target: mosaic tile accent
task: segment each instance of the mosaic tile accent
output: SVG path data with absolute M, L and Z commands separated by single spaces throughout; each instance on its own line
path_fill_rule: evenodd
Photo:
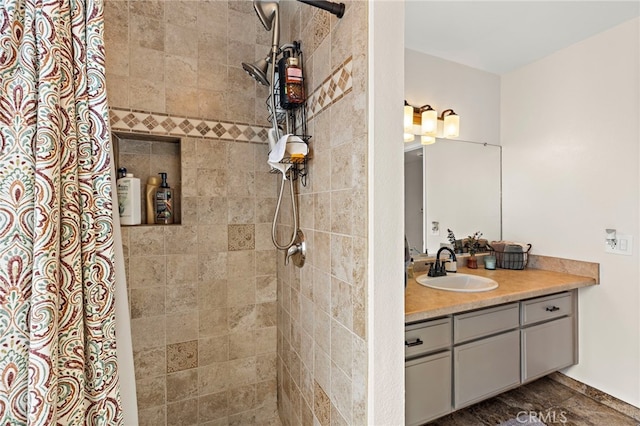
M 255 250 L 255 224 L 230 224 L 228 227 L 228 251 L 249 250 Z
M 267 130 L 262 126 L 258 126 L 241 123 L 237 123 L 186 117 L 179 117 L 156 113 L 115 108 L 111 108 L 109 114 L 112 131 L 132 132 L 168 136 L 210 138 L 244 142 L 267 143 Z
M 167 345 L 167 354 L 166 358 L 167 366 L 167 372 L 170 373 L 197 367 L 198 353 L 198 343 L 197 339 L 192 341 L 172 344 Z
M 309 119 L 339 100 L 346 94 L 352 90 L 353 81 L 352 78 L 352 57 L 350 57 L 340 66 L 317 88 L 310 95 L 307 100 L 307 114 Z

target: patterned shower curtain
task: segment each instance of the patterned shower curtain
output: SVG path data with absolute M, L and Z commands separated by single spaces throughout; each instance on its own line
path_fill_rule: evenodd
M 111 212 L 110 143 L 105 85 L 102 0 L 0 0 L 0 425 L 122 425 L 115 342 L 113 221 Z

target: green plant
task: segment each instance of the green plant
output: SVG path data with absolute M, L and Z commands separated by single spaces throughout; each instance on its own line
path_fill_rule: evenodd
M 473 236 L 469 236 L 466 240 L 465 245 L 468 249 L 469 253 L 473 256 L 477 252 L 479 244 L 480 238 L 481 238 L 483 234 L 479 231 L 473 234 Z

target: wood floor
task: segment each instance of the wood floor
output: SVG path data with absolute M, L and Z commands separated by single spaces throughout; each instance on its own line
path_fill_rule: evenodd
M 517 417 L 523 420 L 537 420 L 547 425 L 588 426 L 640 426 L 640 422 L 567 387 L 546 377 L 520 387 L 428 423 L 429 426 L 495 426 Z M 527 423 L 513 422 L 516 425 Z

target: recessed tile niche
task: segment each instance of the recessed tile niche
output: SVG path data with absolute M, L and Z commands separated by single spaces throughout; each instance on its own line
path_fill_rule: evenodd
M 126 168 L 128 173 L 133 173 L 134 177 L 139 178 L 141 185 L 140 191 L 141 195 L 141 209 L 142 225 L 154 225 L 153 221 L 147 224 L 146 191 L 147 179 L 151 176 L 160 177 L 158 173 L 167 172 L 167 182 L 173 191 L 174 215 L 174 224 L 181 224 L 181 170 L 180 139 L 167 137 L 120 133 L 113 132 L 114 155 L 116 159 L 116 170 L 122 167 Z

